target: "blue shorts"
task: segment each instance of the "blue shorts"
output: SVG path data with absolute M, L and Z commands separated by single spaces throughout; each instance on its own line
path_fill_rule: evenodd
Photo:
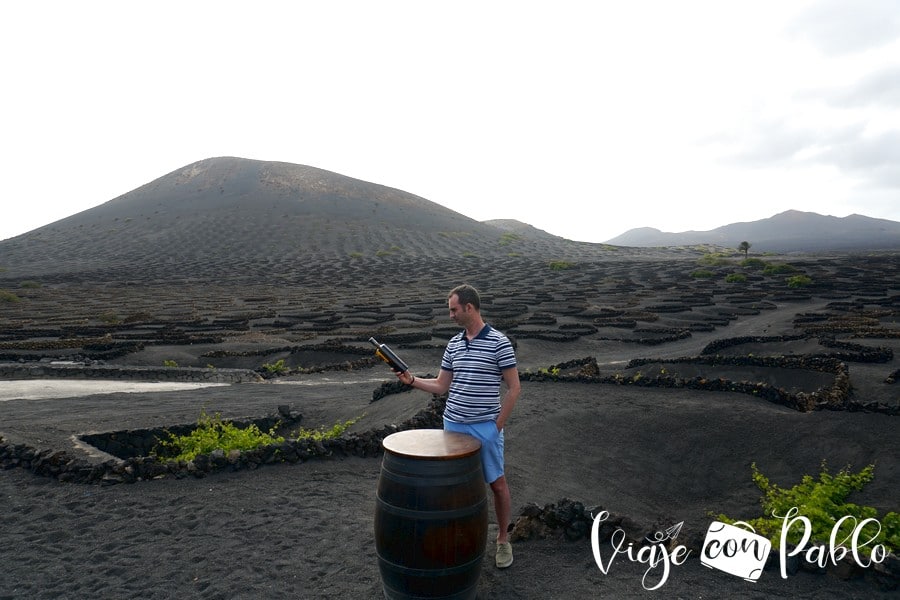
M 492 483 L 504 475 L 504 438 L 503 431 L 498 431 L 495 421 L 487 421 L 476 423 L 457 423 L 443 419 L 444 430 L 457 432 L 473 436 L 482 442 L 481 455 L 484 479 L 487 484 Z

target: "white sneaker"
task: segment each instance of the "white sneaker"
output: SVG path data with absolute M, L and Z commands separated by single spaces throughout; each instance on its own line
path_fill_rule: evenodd
M 507 542 L 506 543 L 497 543 L 496 560 L 496 566 L 501 569 L 509 567 L 513 562 L 513 555 L 511 543 Z

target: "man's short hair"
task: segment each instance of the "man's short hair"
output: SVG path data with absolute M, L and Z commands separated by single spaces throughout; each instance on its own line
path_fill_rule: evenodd
M 472 304 L 476 310 L 480 310 L 480 297 L 478 291 L 470 285 L 466 284 L 462 284 L 453 289 L 448 295 L 448 299 L 454 295 L 456 295 L 460 304 L 464 306 L 467 304 Z

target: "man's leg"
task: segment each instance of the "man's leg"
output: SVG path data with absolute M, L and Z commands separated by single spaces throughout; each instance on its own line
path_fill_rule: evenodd
M 498 530 L 497 543 L 504 543 L 508 541 L 508 528 L 511 516 L 511 499 L 508 485 L 505 476 L 501 476 L 490 484 L 494 499 L 494 503 L 498 526 Z
M 511 510 L 511 501 L 509 489 L 504 475 L 502 475 L 490 484 L 493 495 L 498 527 L 497 543 L 496 564 L 498 568 L 507 568 L 512 564 L 513 560 L 512 546 L 508 541 L 508 528 L 510 520 Z

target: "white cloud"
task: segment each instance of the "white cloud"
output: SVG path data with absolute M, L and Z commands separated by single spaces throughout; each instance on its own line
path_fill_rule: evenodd
M 818 95 L 831 105 L 840 108 L 869 107 L 883 107 L 889 110 L 896 110 L 900 103 L 900 61 L 898 63 L 866 74 L 854 83 L 832 89 L 817 90 L 809 95 Z
M 811 3 L 787 25 L 786 29 L 793 35 L 809 40 L 825 53 L 838 54 L 857 52 L 895 42 L 900 34 L 900 8 L 896 0 L 819 0 Z

